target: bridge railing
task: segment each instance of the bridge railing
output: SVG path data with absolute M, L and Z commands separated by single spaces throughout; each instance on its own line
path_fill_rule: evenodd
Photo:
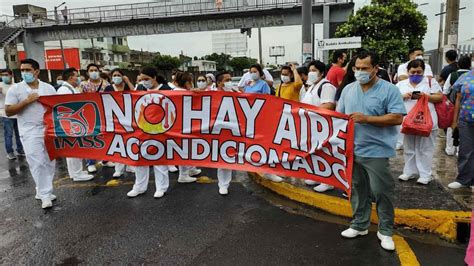
M 134 19 L 142 19 L 183 16 L 225 13 L 226 12 L 253 11 L 266 10 L 278 8 L 291 8 L 301 6 L 301 0 L 223 0 L 223 5 L 218 7 L 215 0 L 166 0 L 157 2 L 126 4 L 94 7 L 67 9 L 67 21 L 63 15 L 63 10 L 52 11 L 48 11 L 46 17 L 36 17 L 26 14 L 18 16 L 21 26 L 26 27 L 40 27 L 56 25 L 93 23 L 102 22 L 110 22 Z M 349 3 L 353 0 L 313 0 L 313 5 L 317 5 L 337 3 Z

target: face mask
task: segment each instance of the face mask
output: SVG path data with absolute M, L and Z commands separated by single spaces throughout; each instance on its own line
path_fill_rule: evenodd
M 33 73 L 29 72 L 22 72 L 21 75 L 23 80 L 27 83 L 31 83 L 35 81 L 35 77 L 34 77 Z
M 320 75 L 319 72 L 309 72 L 308 74 L 308 78 L 306 82 L 307 85 L 311 85 L 313 84 L 320 79 Z
M 112 77 L 112 79 L 113 83 L 117 85 L 122 83 L 123 80 L 122 77 L 118 76 L 116 76 Z
M 229 82 L 225 82 L 224 85 L 225 88 L 230 89 L 234 86 L 232 86 L 232 81 L 227 81 Z
M 89 72 L 89 75 L 90 79 L 95 80 L 99 79 L 100 75 L 99 77 L 99 72 L 95 71 L 91 72 Z
M 290 82 L 291 78 L 288 76 L 281 75 L 281 80 L 283 83 L 287 83 Z
M 57 85 L 61 86 L 65 83 L 64 82 L 63 80 L 57 80 Z
M 152 81 L 150 80 L 143 80 L 145 81 L 141 81 L 141 84 L 147 89 L 151 89 L 153 85 L 152 86 Z
M 79 77 L 78 76 L 76 83 L 77 81 L 78 86 L 82 81 L 80 77 Z
M 11 78 L 8 76 L 3 76 L 2 79 L 3 83 L 6 84 L 10 84 L 11 82 Z
M 355 77 L 358 82 L 363 85 L 369 83 L 373 77 L 370 77 L 371 73 L 366 71 L 355 71 Z
M 423 80 L 424 76 L 422 75 L 410 75 L 409 78 L 410 82 L 415 83 L 413 84 L 418 84 Z
M 207 84 L 205 81 L 198 81 L 197 83 L 197 87 L 200 89 L 202 89 L 206 88 Z
M 424 60 L 423 56 L 419 55 L 421 56 L 416 56 L 415 59 Z
M 259 80 L 260 78 L 259 74 L 257 73 L 251 73 L 251 79 L 255 81 Z

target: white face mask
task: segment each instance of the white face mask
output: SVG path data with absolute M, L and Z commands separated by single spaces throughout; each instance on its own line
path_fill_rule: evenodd
M 291 81 L 291 78 L 288 76 L 281 75 L 281 80 L 283 83 L 287 83 Z
M 260 77 L 259 73 L 251 73 L 251 79 L 255 81 L 259 80 L 260 78 Z
M 420 56 L 415 57 L 415 59 L 424 60 L 424 57 L 420 55 Z
M 207 83 L 204 81 L 199 81 L 197 82 L 197 86 L 199 89 L 203 89 L 207 87 Z
M 233 86 L 232 85 L 232 81 L 229 81 L 224 83 L 224 88 L 227 89 L 231 90 Z
M 307 85 L 311 85 L 313 84 L 321 78 L 319 77 L 321 77 L 319 72 L 312 72 L 312 71 L 308 73 L 308 78 L 306 82 Z
M 95 80 L 99 79 L 100 77 L 100 75 L 98 71 L 91 71 L 93 72 L 89 72 L 89 75 L 90 79 Z

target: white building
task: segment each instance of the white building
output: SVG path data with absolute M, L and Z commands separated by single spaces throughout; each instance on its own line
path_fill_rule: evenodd
M 216 71 L 217 64 L 215 61 L 199 60 L 193 60 L 190 66 L 197 67 L 199 71 L 206 72 L 212 72 Z
M 241 56 L 246 56 L 248 48 L 247 41 L 247 35 L 239 32 L 233 32 L 229 33 L 212 33 L 212 52 L 220 54 L 222 53 L 230 55 L 234 57 Z

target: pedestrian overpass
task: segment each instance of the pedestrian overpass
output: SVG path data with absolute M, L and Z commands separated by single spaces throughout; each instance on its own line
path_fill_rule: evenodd
M 224 0 L 222 8 L 218 10 L 214 0 L 165 0 L 155 2 L 69 9 L 67 13 L 67 21 L 63 18 L 62 11 L 48 11 L 45 15 L 33 17 L 25 14 L 15 20 L 15 25 L 24 29 L 21 40 L 24 45 L 27 56 L 36 59 L 44 66 L 44 41 L 79 39 L 86 39 L 102 37 L 132 36 L 207 31 L 227 30 L 247 28 L 254 28 L 302 25 L 302 7 L 301 0 Z M 346 22 L 353 11 L 354 3 L 350 0 L 312 0 L 312 24 L 324 23 L 324 30 L 323 34 L 325 38 L 332 36 L 338 24 Z

